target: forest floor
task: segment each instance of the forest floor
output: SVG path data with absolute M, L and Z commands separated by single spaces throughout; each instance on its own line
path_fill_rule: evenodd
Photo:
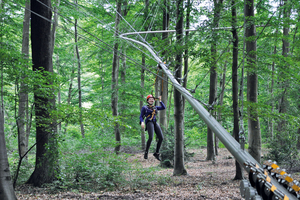
M 16 190 L 16 195 L 19 200 L 42 199 L 129 199 L 209 199 L 229 199 L 234 200 L 241 199 L 239 188 L 240 181 L 234 180 L 233 179 L 235 175 L 235 161 L 227 149 L 219 149 L 219 154 L 215 162 L 210 161 L 206 161 L 206 149 L 188 150 L 195 153 L 195 154 L 185 165 L 188 175 L 186 176 L 172 176 L 173 172 L 173 169 L 166 169 L 162 168 L 154 172 L 165 177 L 170 177 L 171 181 L 168 181 L 168 184 L 163 184 L 155 183 L 146 189 L 134 190 L 127 188 L 123 188 L 118 190 L 112 191 L 87 192 L 71 191 L 52 193 L 54 192 L 49 193 L 47 188 L 37 188 L 27 185 L 19 186 Z M 160 164 L 150 153 L 148 160 L 143 159 L 143 154 L 140 152 L 133 154 L 128 159 L 128 161 L 136 162 L 142 165 L 143 168 L 156 167 Z M 247 176 L 246 171 L 244 176 Z

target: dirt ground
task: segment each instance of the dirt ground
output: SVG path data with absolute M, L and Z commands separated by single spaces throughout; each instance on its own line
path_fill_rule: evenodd
M 46 189 L 23 186 L 17 189 L 16 193 L 19 200 L 44 199 L 148 199 L 168 199 L 227 199 L 236 200 L 241 199 L 239 188 L 240 181 L 233 181 L 235 174 L 235 161 L 226 149 L 219 149 L 219 154 L 216 161 L 213 164 L 212 161 L 205 161 L 206 155 L 206 149 L 190 150 L 196 154 L 185 165 L 188 175 L 186 176 L 172 176 L 173 172 L 173 169 L 163 169 L 157 172 L 171 178 L 172 179 L 171 184 L 166 185 L 158 184 L 152 185 L 149 189 L 141 190 L 126 190 L 109 192 L 99 191 L 99 193 L 62 192 L 57 194 L 48 194 Z M 158 166 L 159 162 L 150 153 L 148 161 L 144 159 L 141 152 L 130 157 L 129 160 L 138 160 L 142 165 L 145 168 L 152 166 Z M 247 176 L 246 171 L 244 176 Z

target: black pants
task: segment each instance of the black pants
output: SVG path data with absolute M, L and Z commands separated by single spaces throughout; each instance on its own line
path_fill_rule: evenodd
M 149 137 L 147 142 L 146 151 L 148 152 L 152 141 L 153 139 L 154 130 L 158 139 L 156 150 L 156 153 L 159 153 L 159 150 L 161 146 L 163 140 L 163 136 L 162 131 L 160 127 L 156 122 L 150 121 L 149 121 L 146 126 L 147 126 L 148 133 Z

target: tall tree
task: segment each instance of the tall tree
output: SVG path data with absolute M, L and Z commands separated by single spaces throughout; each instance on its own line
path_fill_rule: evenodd
M 0 123 L 0 199 L 11 200 L 15 200 L 17 199 L 15 195 L 9 167 L 7 152 L 5 139 L 4 124 L 4 110 L 3 89 L 3 69 L 4 65 L 3 60 L 0 60 L 0 71 L 1 69 L 0 75 L 1 75 L 0 79 L 1 83 L 0 92 Z M 2 46 L 3 42 L 3 38 L 4 34 L 3 30 L 4 24 L 2 20 L 3 18 L 3 5 L 2 0 L 0 0 L 0 43 Z
M 184 118 L 183 113 L 183 98 L 180 92 L 174 87 L 174 113 L 175 129 L 175 133 L 174 166 L 173 175 L 188 175 L 184 165 L 184 141 L 183 122 Z M 182 70 L 182 61 L 183 53 L 181 48 L 182 44 L 183 34 L 183 0 L 177 0 L 176 3 L 177 8 L 176 15 L 177 19 L 176 26 L 176 46 L 179 50 L 177 51 L 176 58 L 175 73 L 175 77 L 179 84 L 181 84 Z
M 55 177 L 55 173 L 57 165 L 57 144 L 55 143 L 56 137 L 54 126 L 56 127 L 56 123 L 52 123 L 51 111 L 53 108 L 54 97 L 53 90 L 47 90 L 47 88 L 52 88 L 53 81 L 51 79 L 52 75 L 49 78 L 49 74 L 53 74 L 52 57 L 51 58 L 52 53 L 51 25 L 51 18 L 52 14 L 51 9 L 51 0 L 44 0 L 40 1 L 36 0 L 31 0 L 31 10 L 33 11 L 31 14 L 31 33 L 32 55 L 33 71 L 35 71 L 39 79 L 34 86 L 34 98 L 36 122 L 36 158 L 35 169 L 27 182 L 36 186 L 41 186 L 42 184 L 52 182 Z
M 239 116 L 238 95 L 238 43 L 239 43 L 237 31 L 237 23 L 236 4 L 235 6 L 236 2 L 237 1 L 233 0 L 231 1 L 232 11 L 232 32 L 233 38 L 232 67 L 232 93 L 233 105 L 232 103 L 233 108 L 234 126 L 233 131 L 233 135 L 235 139 L 239 142 Z M 236 161 L 235 160 L 236 170 L 236 176 L 235 174 L 234 180 L 239 180 L 243 179 L 242 169 L 240 164 Z
M 75 47 L 77 59 L 77 73 L 78 89 L 79 113 L 79 120 L 80 124 L 81 134 L 84 139 L 85 135 L 85 134 L 83 122 L 82 105 L 82 96 L 81 79 L 81 63 L 79 50 L 78 43 L 78 30 L 77 32 L 78 21 L 79 20 L 75 19 L 75 35 L 74 33 L 75 39 Z M 77 7 L 77 0 L 74 1 L 74 2 Z
M 160 69 L 159 74 L 159 76 L 163 78 L 161 79 L 160 77 L 159 79 L 161 82 L 161 86 L 160 91 L 161 91 L 160 95 L 162 96 L 162 103 L 163 101 L 166 106 L 168 105 L 168 78 Z M 163 17 L 162 24 L 163 30 L 168 30 L 170 21 L 169 12 L 168 0 L 164 0 L 163 11 Z M 166 131 L 167 129 L 167 109 L 166 109 L 159 111 L 159 119 L 160 127 L 161 125 L 163 131 Z M 164 46 L 166 47 L 169 45 L 169 41 L 168 39 L 169 33 L 167 32 L 163 32 L 162 34 L 162 38 Z M 164 49 L 162 53 L 162 55 L 166 61 L 168 60 L 167 56 L 168 56 L 166 49 Z
M 26 70 L 29 68 L 26 64 L 22 69 L 23 71 L 21 79 L 19 95 L 19 101 L 18 116 L 17 120 L 18 134 L 18 139 L 19 155 L 21 159 L 26 152 L 27 152 L 28 148 L 29 131 L 28 133 L 26 130 L 26 124 L 28 123 L 28 119 L 26 114 L 28 111 L 28 109 L 26 109 L 26 105 L 28 105 L 28 90 L 27 85 L 25 82 L 25 78 Z M 30 15 L 30 1 L 28 1 L 25 6 L 25 10 L 23 24 L 22 45 L 22 55 L 23 53 L 25 59 L 29 59 L 29 37 Z
M 142 92 L 144 88 L 145 70 L 146 64 L 145 62 L 146 58 L 144 52 L 142 55 L 142 61 L 141 78 L 141 84 Z M 142 150 L 145 150 L 146 148 L 146 141 L 145 130 L 143 129 L 141 129 L 141 136 Z M 145 0 L 144 18 L 144 21 L 147 20 L 148 14 L 149 4 L 149 0 Z M 144 104 L 144 99 L 145 101 L 144 95 L 145 94 L 141 93 L 141 98 L 142 100 L 140 102 L 140 110 L 141 110 Z M 147 28 L 147 23 L 145 23 L 144 27 L 143 27 L 145 31 L 149 28 Z
M 246 67 L 247 71 L 247 101 L 249 102 L 248 111 L 248 140 L 249 146 L 248 150 L 255 160 L 260 163 L 261 153 L 261 134 L 260 125 L 259 121 L 257 108 L 258 84 L 257 67 L 256 62 L 257 58 L 256 51 L 256 31 L 254 13 L 254 0 L 245 0 L 244 13 L 246 20 L 246 28 L 245 32 L 246 44 L 247 63 Z
M 217 40 L 218 40 L 217 36 L 217 32 L 216 30 L 212 30 L 212 35 L 211 52 L 211 56 L 210 77 L 210 84 L 209 101 L 209 105 L 213 104 L 216 98 L 217 88 Z M 207 128 L 207 155 L 206 160 L 215 160 L 214 135 L 212 131 L 208 126 Z M 214 28 L 218 27 L 220 18 L 220 12 L 222 7 L 223 1 L 224 0 L 214 0 L 214 11 L 213 24 L 213 28 Z
M 18 199 L 16 198 L 14 190 L 10 172 L 7 154 L 5 138 L 4 125 L 4 112 L 3 91 L 3 65 L 2 61 L 0 61 L 1 73 L 1 91 L 0 120 L 0 199 L 7 200 L 14 200 Z M 0 3 L 0 15 L 1 13 L 1 1 Z M 0 23 L 0 27 L 2 26 Z M 1 34 L 0 37 L 2 38 Z
M 143 92 L 144 87 L 145 71 L 145 56 L 143 53 L 142 57 L 142 61 L 141 76 L 141 86 Z M 141 129 L 141 147 L 143 151 L 146 150 L 146 141 L 145 130 L 143 129 Z M 144 101 L 142 101 L 145 99 L 143 94 L 141 94 L 141 98 L 142 100 L 140 100 L 140 110 L 141 110 L 144 104 Z
M 187 75 L 188 71 L 188 67 L 189 51 L 188 47 L 189 37 L 189 31 L 186 31 L 185 34 L 185 45 L 186 47 L 184 53 L 184 72 L 183 87 L 186 88 L 187 86 L 187 80 L 188 76 Z M 186 10 L 186 30 L 189 30 L 190 26 L 190 17 L 191 9 L 192 5 L 190 0 L 187 1 Z M 183 102 L 183 111 L 185 108 L 185 99 Z
M 219 97 L 219 106 L 222 107 L 223 105 L 224 95 L 225 87 L 226 75 L 227 65 L 227 61 L 225 61 L 223 68 L 223 73 L 221 75 L 220 84 L 219 84 L 222 89 L 222 90 Z M 215 138 L 214 144 L 215 142 L 215 154 L 218 155 L 219 139 L 215 133 L 215 137 L 214 140 Z M 217 120 L 221 125 L 222 123 L 222 109 L 220 108 L 217 112 Z
M 115 20 L 115 31 L 114 36 L 116 40 L 114 43 L 113 55 L 112 70 L 112 82 L 111 86 L 112 92 L 111 104 L 112 108 L 112 112 L 113 116 L 117 118 L 118 116 L 118 85 L 119 65 L 119 60 L 118 49 L 119 43 L 117 40 L 117 38 L 119 34 L 119 25 L 121 17 L 120 17 L 122 2 L 122 0 L 116 0 L 117 10 Z M 116 142 L 115 152 L 119 153 L 120 149 L 121 137 L 119 126 L 119 123 L 116 121 L 114 125 L 114 130 Z
M 288 97 L 289 79 L 286 75 L 286 71 L 287 71 L 289 67 L 287 64 L 283 64 L 285 65 L 280 66 L 280 74 L 281 74 L 279 82 L 279 86 L 281 90 L 280 98 L 279 99 L 278 104 L 278 109 L 279 113 L 283 113 L 283 114 L 287 112 L 288 102 Z M 283 27 L 282 48 L 282 52 L 283 60 L 285 60 L 281 63 L 286 63 L 286 58 L 288 57 L 289 49 L 290 44 L 288 39 L 289 37 L 289 31 L 290 9 L 289 0 L 283 0 Z M 283 116 L 283 119 L 280 120 L 278 124 L 278 133 L 281 133 L 286 131 L 286 120 Z

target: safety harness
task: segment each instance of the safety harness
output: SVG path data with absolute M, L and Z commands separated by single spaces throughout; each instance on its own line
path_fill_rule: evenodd
M 148 108 L 152 110 L 152 113 L 147 116 L 146 118 L 150 117 L 150 116 L 152 117 L 148 120 L 151 121 L 152 121 L 152 120 L 156 113 L 156 107 L 152 105 L 147 105 Z

